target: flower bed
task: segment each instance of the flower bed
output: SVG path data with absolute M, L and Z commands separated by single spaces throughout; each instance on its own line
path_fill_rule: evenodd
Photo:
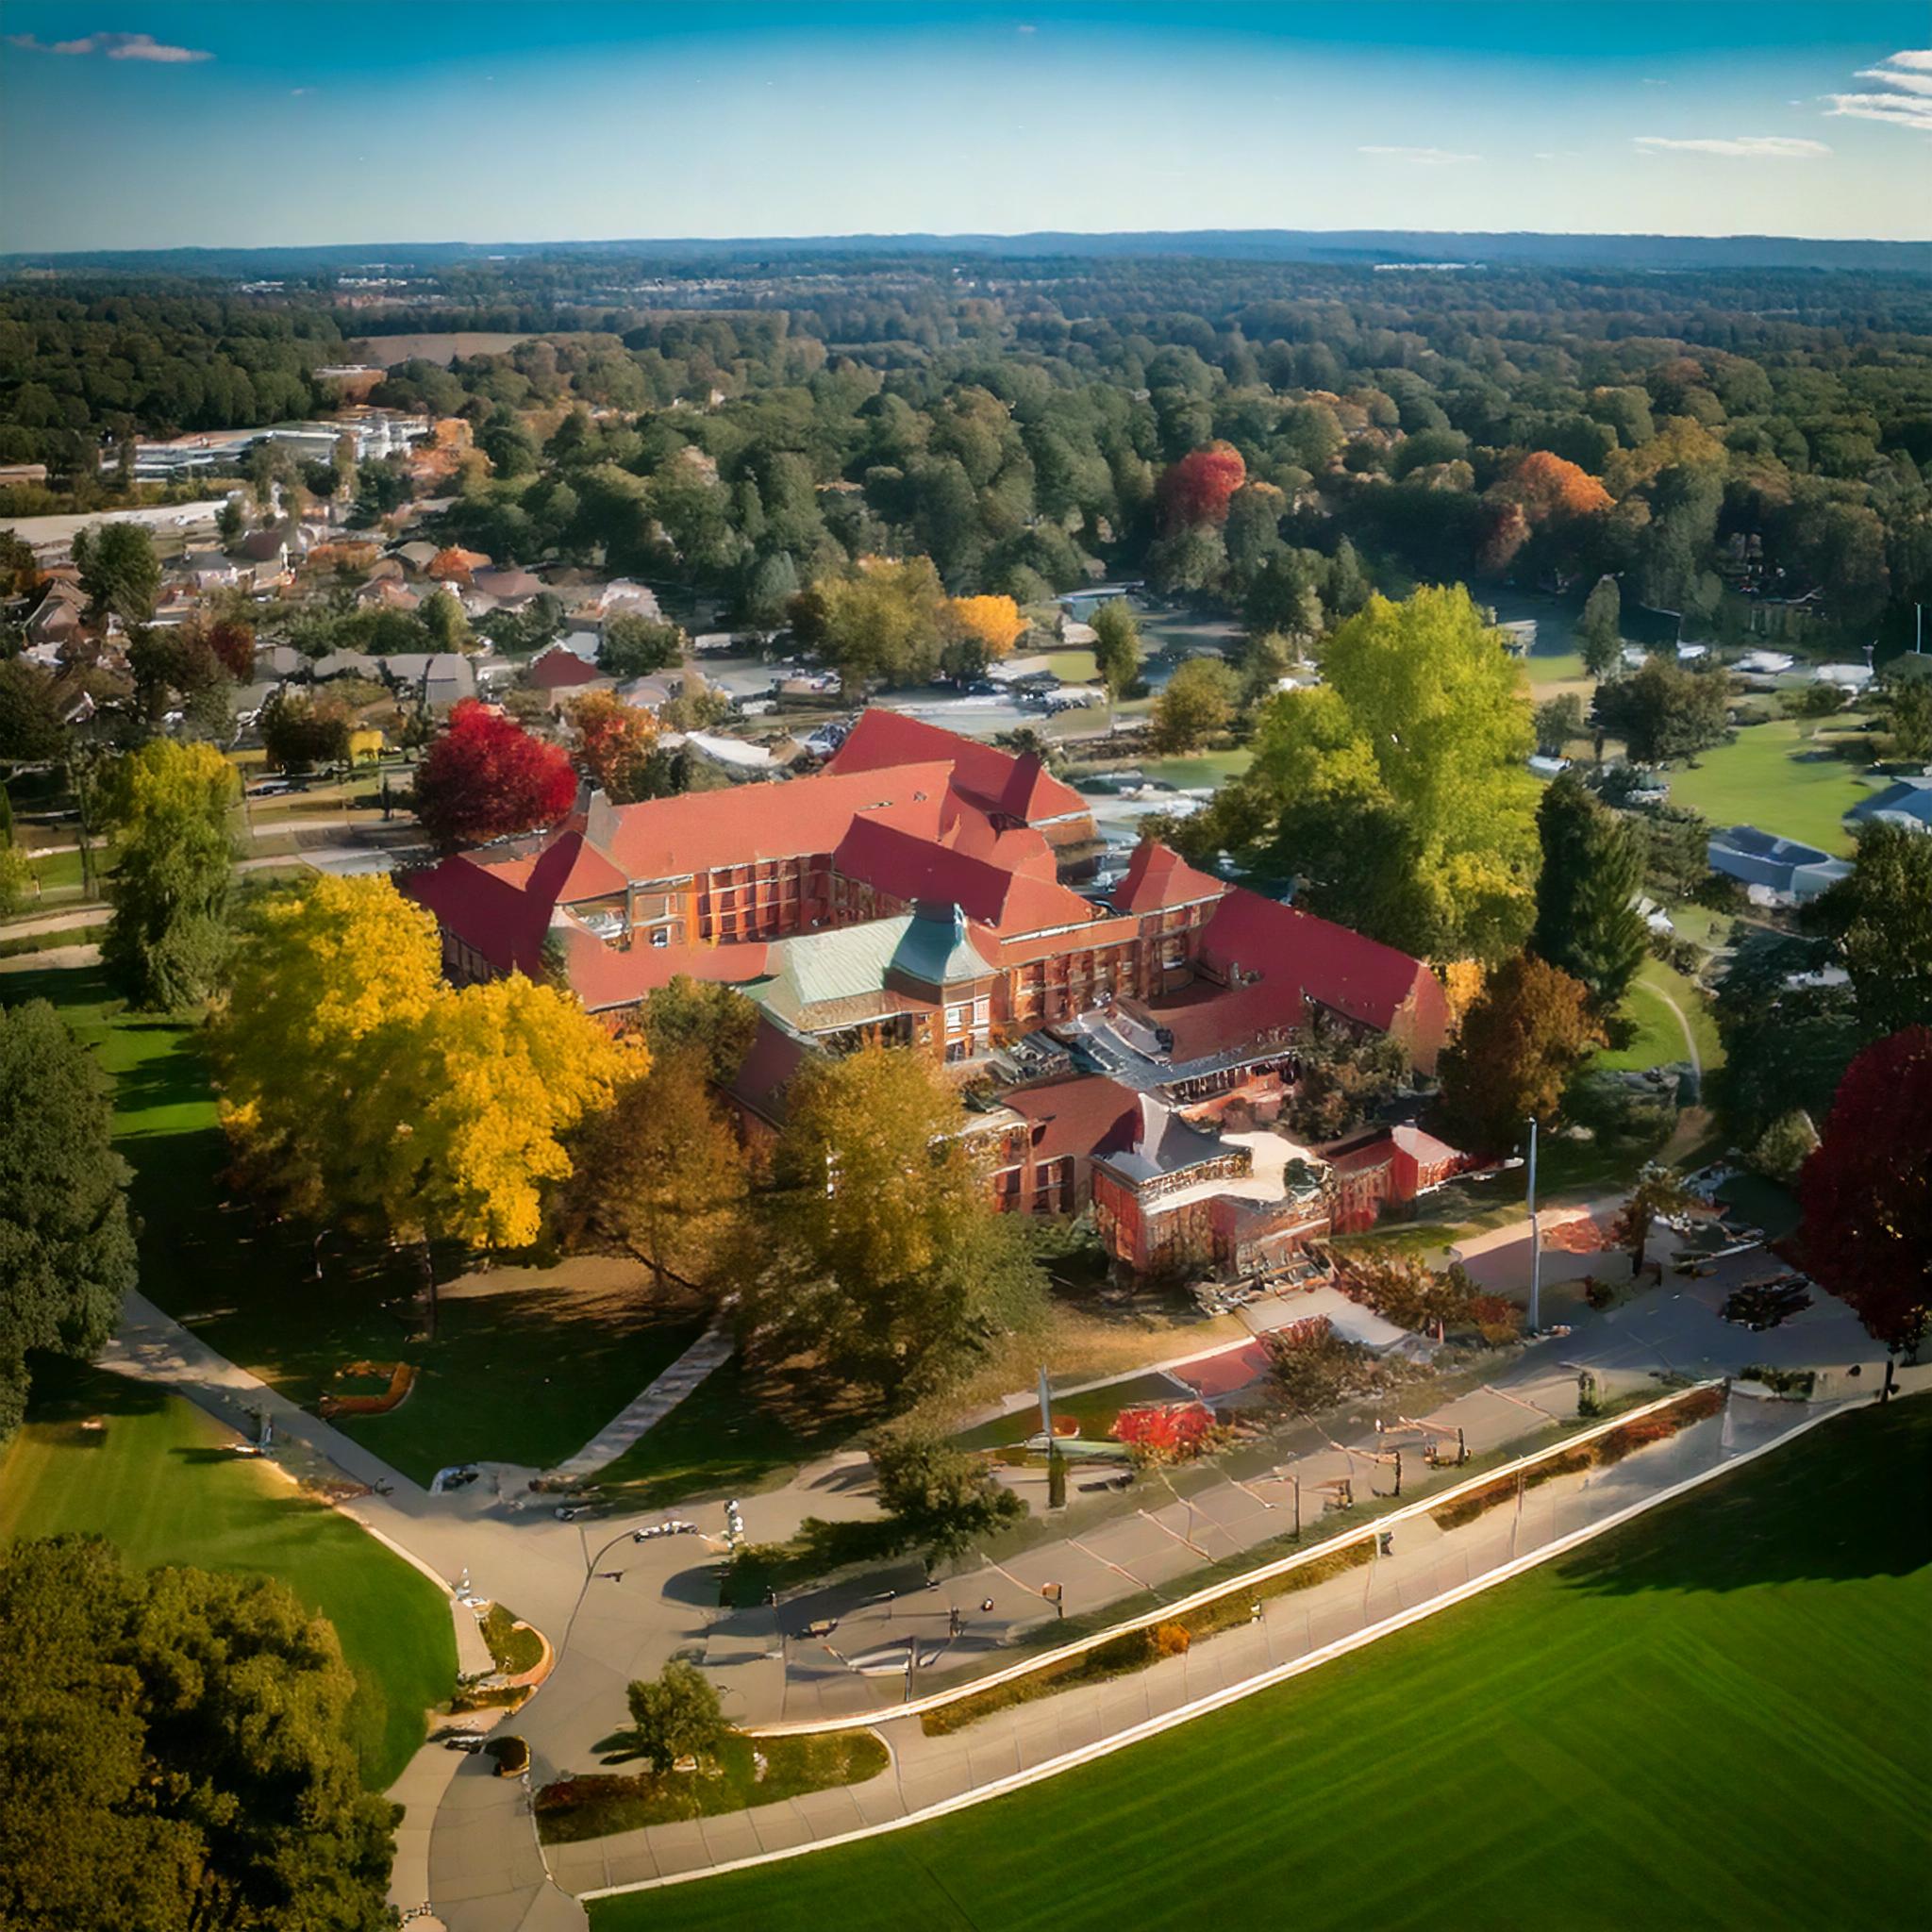
M 360 1395 L 323 1394 L 317 1406 L 320 1416 L 325 1420 L 341 1415 L 372 1415 L 389 1412 L 398 1407 L 412 1388 L 416 1373 L 413 1365 L 406 1362 L 379 1363 L 360 1360 L 337 1371 L 338 1377 L 388 1377 L 388 1387 L 381 1394 Z

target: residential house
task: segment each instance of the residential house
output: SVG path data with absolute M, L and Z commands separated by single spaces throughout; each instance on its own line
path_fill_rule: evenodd
M 1711 831 L 1707 847 L 1710 869 L 1745 883 L 1755 902 L 1793 905 L 1814 897 L 1851 871 L 1849 864 L 1818 849 L 1744 825 Z

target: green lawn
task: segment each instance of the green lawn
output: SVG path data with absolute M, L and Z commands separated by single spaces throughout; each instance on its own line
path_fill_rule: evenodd
M 1624 1001 L 1622 1015 L 1635 1024 L 1637 1032 L 1627 1046 L 1597 1055 L 1592 1065 L 1603 1070 L 1641 1070 L 1681 1061 L 1687 1058 L 1683 1025 L 1661 995 L 1668 994 L 1689 1022 L 1705 1073 L 1723 1062 L 1723 1048 L 1707 1001 L 1695 985 L 1665 962 L 1646 958 Z
M 1023 1793 L 923 1826 L 758 1870 L 591 1904 L 594 1932 L 953 1928 L 988 1932 L 1113 1932 L 1118 1925 L 1292 1925 L 1302 1932 L 1461 1927 L 1618 1932 L 1634 1924 L 1780 1932 L 1901 1932 L 1924 1925 L 1924 1872 L 1932 1842 L 1922 1795 L 1932 1774 L 1932 1676 L 1920 1664 L 1932 1607 L 1932 1399 L 1844 1418 L 1743 1472 L 1497 1591 L 1291 1683 Z
M 652 1507 L 681 1498 L 727 1495 L 768 1488 L 787 1479 L 801 1462 L 832 1450 L 863 1429 L 869 1417 L 820 1415 L 808 1422 L 793 1415 L 781 1400 L 774 1401 L 734 1355 L 594 1479 L 602 1489 L 627 1507 Z
M 334 1624 L 358 1684 L 348 1715 L 349 1737 L 372 1790 L 391 1785 L 425 1738 L 424 1713 L 451 1695 L 458 1663 L 450 1614 L 445 1599 L 428 1580 L 335 1510 L 298 1497 L 287 1480 L 262 1465 L 228 1455 L 229 1432 L 186 1402 L 105 1372 L 37 1359 L 34 1396 L 27 1422 L 0 1461 L 0 1544 L 17 1538 L 86 1531 L 107 1537 L 135 1566 L 189 1565 L 278 1577 Z M 105 1431 L 82 1431 L 81 1421 L 105 1417 Z
M 1137 767 L 1147 780 L 1168 783 L 1181 790 L 1218 787 L 1243 773 L 1252 761 L 1252 751 L 1243 747 L 1193 755 L 1173 757 L 1144 761 Z
M 1842 823 L 1842 813 L 1870 794 L 1859 779 L 1859 767 L 1831 753 L 1831 734 L 1859 722 L 1843 716 L 1823 722 L 1779 719 L 1741 729 L 1733 741 L 1701 755 L 1695 768 L 1680 764 L 1668 771 L 1670 802 L 1693 808 L 1716 826 L 1744 824 L 1837 854 L 1849 854 L 1853 842 Z
M 0 978 L 0 1001 L 51 998 L 116 1078 L 116 1141 L 136 1171 L 130 1197 L 142 1225 L 142 1291 L 221 1350 L 307 1407 L 336 1383 L 336 1371 L 356 1359 L 412 1360 L 421 1370 L 418 1385 L 391 1414 L 344 1419 L 344 1430 L 419 1481 L 449 1463 L 484 1457 L 545 1467 L 577 1451 L 696 1337 L 698 1326 L 644 1305 L 626 1309 L 585 1302 L 556 1287 L 443 1302 L 437 1343 L 416 1341 L 417 1318 L 406 1300 L 418 1286 L 414 1264 L 375 1242 L 325 1241 L 325 1279 L 315 1281 L 309 1230 L 276 1224 L 230 1199 L 219 1178 L 228 1158 L 195 1028 L 170 1018 L 126 1013 L 93 969 L 47 969 Z M 462 1256 L 441 1257 L 445 1278 L 462 1265 Z

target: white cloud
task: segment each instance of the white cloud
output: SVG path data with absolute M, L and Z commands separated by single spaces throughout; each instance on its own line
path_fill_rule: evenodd
M 129 60 L 160 64 L 176 64 L 207 60 L 213 57 L 208 52 L 157 42 L 149 33 L 99 32 L 70 41 L 43 43 L 31 34 L 7 36 L 8 43 L 26 50 L 66 56 L 102 55 L 111 60 Z
M 1803 138 L 1769 135 L 1724 138 L 1689 138 L 1636 137 L 1633 143 L 1641 150 L 1698 153 L 1734 158 L 1808 159 L 1831 154 L 1833 150 L 1825 143 Z
M 1370 144 L 1358 147 L 1358 153 L 1402 160 L 1413 165 L 1433 167 L 1480 162 L 1483 158 L 1478 155 L 1451 151 L 1434 147 L 1399 145 Z
M 1879 83 L 1883 92 L 1840 92 L 1826 95 L 1829 116 L 1864 119 L 1932 134 L 1932 49 L 1898 51 L 1874 67 L 1858 71 L 1857 78 Z

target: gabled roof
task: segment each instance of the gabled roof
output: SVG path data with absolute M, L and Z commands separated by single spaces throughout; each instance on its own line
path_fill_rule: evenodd
M 832 854 L 860 815 L 890 816 L 893 823 L 929 836 L 937 832 L 948 777 L 946 766 L 927 763 L 885 772 L 834 774 L 739 785 L 713 791 L 688 793 L 616 808 L 601 843 L 631 881 L 680 878 L 699 872 L 771 859 Z
M 1070 1156 L 1082 1158 L 1130 1146 L 1141 1122 L 1136 1091 L 1101 1075 L 1081 1075 L 1005 1093 L 1003 1104 L 1030 1122 L 1033 1152 L 1042 1161 Z
M 1446 1022 L 1446 1006 L 1440 984 L 1426 966 L 1406 954 L 1334 924 L 1236 886 L 1224 894 L 1203 930 L 1203 959 L 1231 984 L 1255 974 L 1291 981 L 1305 996 L 1346 1017 L 1388 1033 L 1407 1012 L 1413 1016 L 1413 1048 L 1419 1060 L 1431 1059 Z
M 603 675 L 594 667 L 562 647 L 552 646 L 540 655 L 530 665 L 528 675 L 530 683 L 538 689 L 549 691 L 579 687 L 599 681 Z
M 959 907 L 969 919 L 1004 938 L 1087 924 L 1096 918 L 1095 908 L 1080 895 L 1050 878 L 1007 872 L 994 864 L 951 849 L 930 836 L 921 836 L 875 820 L 856 820 L 836 849 L 833 859 L 839 872 L 905 903 L 931 900 Z
M 1228 1143 L 1190 1124 L 1180 1114 L 1152 1094 L 1135 1093 L 1138 1113 L 1133 1122 L 1131 1142 L 1116 1151 L 1110 1149 L 1096 1156 L 1108 1169 L 1138 1184 L 1199 1167 L 1232 1151 Z
M 767 964 L 767 946 L 758 942 L 657 947 L 634 942 L 627 950 L 609 946 L 590 932 L 573 924 L 558 928 L 564 942 L 566 977 L 587 1009 L 595 1012 L 634 1006 L 678 976 L 723 984 L 748 984 L 762 975 Z
M 1229 890 L 1224 882 L 1191 867 L 1169 847 L 1146 838 L 1136 846 L 1124 880 L 1108 896 L 1122 910 L 1137 914 L 1222 897 Z
M 1090 814 L 1090 806 L 1076 791 L 1044 771 L 1036 757 L 1016 758 L 994 747 L 897 712 L 870 708 L 863 712 L 825 769 L 836 774 L 878 770 L 911 762 L 945 759 L 953 763 L 955 788 L 983 808 L 1033 822 Z

